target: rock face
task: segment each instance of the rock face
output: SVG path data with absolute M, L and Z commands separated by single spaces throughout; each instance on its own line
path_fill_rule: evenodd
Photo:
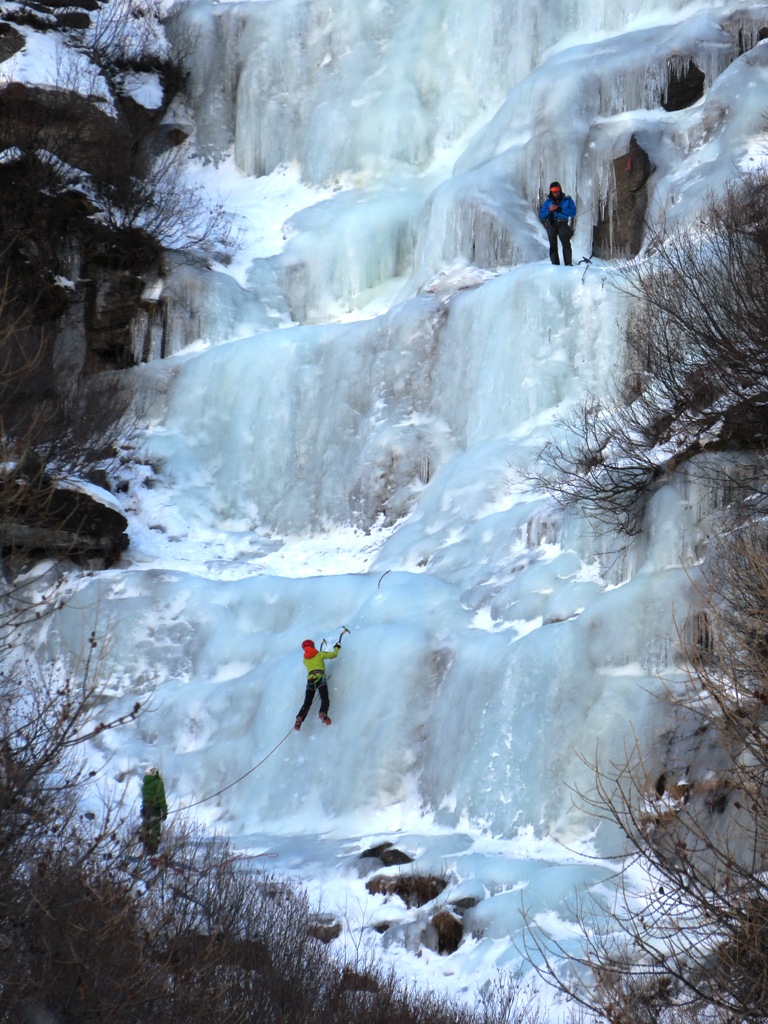
M 391 895 L 396 895 L 404 902 L 407 907 L 421 907 L 435 899 L 445 888 L 447 884 L 446 880 L 429 874 L 414 873 L 410 874 L 403 874 L 395 876 L 378 875 L 366 882 L 366 889 L 370 894 Z
M 41 142 L 66 163 L 93 175 L 114 174 L 129 158 L 134 140 L 124 119 L 113 116 L 100 104 L 72 89 L 64 87 L 52 89 L 11 81 L 0 90 L 0 122 L 4 143 L 26 151 L 40 146 Z
M 142 230 L 107 222 L 89 196 L 77 185 L 62 180 L 56 167 L 42 160 L 32 147 L 32 131 L 44 133 L 58 156 L 71 166 L 76 160 L 87 176 L 110 182 L 116 162 L 129 167 L 128 157 L 136 140 L 119 120 L 109 118 L 82 99 L 13 85 L 0 90 L 0 147 L 19 151 L 19 158 L 0 167 L 0 208 L 7 240 L 6 261 L 10 268 L 14 313 L 21 306 L 44 331 L 52 359 L 57 335 L 73 326 L 82 332 L 85 340 L 81 371 L 85 374 L 135 365 L 139 360 L 132 341 L 132 323 L 139 314 L 144 290 L 160 276 L 161 247 Z M 117 189 L 130 190 L 131 184 L 118 182 Z M 76 112 L 76 120 L 70 122 L 67 110 Z M 110 153 L 108 161 L 100 153 Z
M 343 928 L 342 923 L 334 915 L 328 914 L 315 914 L 311 916 L 309 923 L 309 934 L 313 937 L 326 944 L 330 943 L 341 935 Z
M 688 108 L 700 99 L 704 93 L 705 73 L 690 59 L 686 68 L 682 69 L 672 68 L 670 73 L 667 93 L 662 103 L 663 108 L 668 111 L 674 111 Z
M 391 866 L 412 863 L 414 858 L 398 849 L 390 842 L 385 842 L 366 850 L 359 857 L 364 860 L 375 860 L 386 866 Z
M 613 175 L 614 185 L 605 208 L 593 232 L 592 255 L 605 259 L 635 256 L 640 250 L 643 238 L 644 220 L 648 201 L 647 182 L 655 168 L 648 154 L 638 142 L 636 136 L 632 134 L 627 151 L 613 160 Z
M 106 568 L 113 564 L 128 546 L 127 521 L 104 494 L 104 501 L 90 493 L 57 484 L 45 476 L 30 481 L 22 473 L 12 472 L 3 479 L 0 494 L 0 548 L 4 564 L 11 572 L 23 570 L 29 564 L 43 558 L 67 559 L 87 568 Z
M 430 924 L 436 935 L 436 951 L 441 955 L 450 955 L 457 950 L 463 938 L 464 930 L 460 918 L 449 910 L 442 909 L 430 919 Z
M 91 22 L 105 13 L 100 4 L 86 0 L 73 4 L 42 0 L 29 8 L 10 7 L 0 12 L 0 149 L 5 154 L 0 169 L 0 216 L 3 238 L 0 261 L 9 284 L 0 307 L 0 331 L 7 322 L 19 323 L 19 310 L 25 311 L 22 332 L 46 336 L 44 357 L 54 362 L 57 336 L 76 330 L 84 336 L 80 370 L 83 375 L 135 365 L 141 358 L 133 339 L 133 322 L 144 316 L 143 295 L 162 273 L 162 233 L 147 225 L 141 212 L 157 184 L 152 159 L 184 141 L 185 132 L 160 125 L 179 82 L 174 67 L 163 53 L 132 55 L 129 29 L 117 19 L 91 34 Z M 47 81 L 15 81 L 9 60 L 23 48 L 30 49 L 56 34 L 61 67 L 47 71 Z M 131 95 L 129 83 L 138 75 L 153 81 L 149 108 Z
M 0 482 L 0 545 L 6 564 L 23 565 L 40 558 L 67 558 L 91 567 L 113 564 L 127 545 L 126 520 L 106 493 L 102 502 L 90 490 L 54 485 L 51 480 L 100 464 L 125 403 L 104 401 L 118 392 L 97 379 L 140 362 L 144 349 L 136 325 L 144 332 L 154 304 L 144 299 L 163 274 L 163 224 L 148 224 L 144 213 L 165 201 L 155 159 L 185 140 L 184 131 L 160 124 L 181 81 L 168 55 L 157 12 L 150 4 L 139 14 L 143 24 L 127 23 L 118 10 L 94 0 L 38 0 L 30 5 L 6 5 L 0 12 L 0 272 L 0 344 L 4 350 L 0 380 L 0 422 L 17 464 L 41 463 L 30 477 L 11 469 Z M 56 59 L 39 60 L 39 52 L 56 53 Z M 23 50 L 25 72 L 15 73 Z M 140 36 L 146 43 L 139 53 L 134 41 Z
M 18 30 L 11 25 L 5 22 L 0 22 L 0 62 L 4 62 L 15 53 L 21 50 L 24 44 L 24 37 Z

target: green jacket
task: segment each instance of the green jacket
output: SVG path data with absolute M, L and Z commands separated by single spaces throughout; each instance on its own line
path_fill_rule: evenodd
M 334 647 L 333 651 L 318 651 L 315 656 L 309 659 L 304 658 L 303 662 L 309 677 L 314 673 L 320 673 L 324 674 L 324 660 L 336 658 L 340 652 L 340 647 Z
M 142 789 L 142 810 L 145 814 L 158 813 L 164 817 L 168 814 L 168 810 L 163 781 L 160 776 L 150 775 L 146 775 L 143 780 Z

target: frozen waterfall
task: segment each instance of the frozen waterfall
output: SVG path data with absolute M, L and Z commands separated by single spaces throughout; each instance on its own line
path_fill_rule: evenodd
M 619 757 L 633 729 L 650 740 L 663 729 L 662 680 L 677 680 L 676 634 L 687 615 L 715 492 L 680 471 L 654 493 L 643 534 L 632 540 L 599 535 L 531 489 L 525 469 L 564 415 L 588 393 L 602 394 L 623 366 L 623 333 L 628 314 L 610 261 L 552 268 L 535 211 L 549 180 L 557 177 L 578 202 L 575 259 L 591 256 L 592 231 L 615 191 L 614 163 L 635 136 L 653 161 L 648 211 L 670 222 L 691 216 L 708 190 L 760 156 L 768 62 L 761 8 L 704 0 L 595 0 L 591 3 L 429 0 L 192 0 L 167 25 L 172 40 L 192 42 L 189 115 L 195 127 L 190 172 L 218 185 L 244 229 L 247 247 L 230 268 L 179 272 L 169 286 L 195 315 L 175 325 L 176 354 L 132 371 L 145 435 L 121 482 L 133 543 L 122 566 L 84 580 L 74 600 L 46 625 L 46 650 L 77 655 L 93 627 L 103 639 L 103 666 L 116 707 L 148 697 L 148 712 L 130 729 L 105 734 L 92 752 L 108 778 L 138 788 L 142 766 L 159 761 L 176 806 L 198 801 L 248 772 L 290 730 L 304 690 L 300 644 L 306 636 L 333 642 L 343 625 L 352 630 L 330 672 L 332 729 L 311 718 L 251 775 L 197 810 L 245 848 L 276 851 L 275 869 L 296 873 L 356 930 L 377 919 L 384 898 L 367 895 L 355 859 L 372 841 L 393 840 L 417 858 L 415 867 L 445 871 L 454 885 L 476 882 L 482 895 L 448 981 L 436 952 L 400 964 L 429 983 L 466 987 L 519 958 L 520 892 L 537 921 L 566 918 L 569 897 L 610 870 L 573 852 L 615 855 L 617 838 L 573 806 L 573 790 L 591 789 L 590 757 Z M 703 96 L 683 110 L 663 109 L 672 74 L 690 60 L 704 73 Z M 420 947 L 411 918 L 386 941 L 414 952 Z

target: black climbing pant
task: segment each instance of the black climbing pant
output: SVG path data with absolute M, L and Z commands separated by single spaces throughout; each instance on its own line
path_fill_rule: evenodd
M 572 230 L 567 221 L 563 221 L 546 222 L 545 226 L 547 233 L 550 247 L 549 251 L 551 263 L 556 265 L 560 263 L 558 247 L 558 237 L 562 245 L 564 264 L 568 266 L 572 265 L 572 257 L 571 238 Z
M 320 714 L 327 714 L 329 707 L 329 695 L 326 676 L 323 674 L 308 678 L 303 705 L 298 713 L 298 718 L 304 721 L 314 699 L 316 691 L 320 696 Z
M 161 832 L 162 814 L 160 810 L 155 808 L 153 804 L 142 806 L 142 826 L 140 834 L 143 845 L 146 853 L 151 855 L 157 853 L 160 844 Z

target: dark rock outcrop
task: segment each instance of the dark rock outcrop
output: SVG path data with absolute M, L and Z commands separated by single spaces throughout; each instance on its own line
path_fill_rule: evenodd
M 374 976 L 355 970 L 346 964 L 342 969 L 341 980 L 338 991 L 355 993 L 360 992 L 378 992 L 380 987 L 379 982 Z
M 108 112 L 101 103 L 69 88 L 48 89 L 11 81 L 0 90 L 0 143 L 4 149 L 15 146 L 23 150 L 38 148 L 42 145 L 66 163 L 102 179 L 107 179 L 120 173 L 129 159 L 134 141 L 123 122 Z
M 632 134 L 627 152 L 613 160 L 614 187 L 606 203 L 606 207 L 593 231 L 592 255 L 605 259 L 635 256 L 642 246 L 645 215 L 648 201 L 647 183 L 654 170 L 654 166 L 648 154 L 638 142 L 636 136 Z
M 323 943 L 327 944 L 340 936 L 343 930 L 341 922 L 335 917 L 329 914 L 315 914 L 310 918 L 309 925 L 309 934 Z
M 676 111 L 690 107 L 703 96 L 705 77 L 704 72 L 690 59 L 686 68 L 678 68 L 674 66 L 670 69 L 667 93 L 661 104 L 666 111 Z
M 435 930 L 437 936 L 436 951 L 441 955 L 450 955 L 458 949 L 463 937 L 463 926 L 461 920 L 448 909 L 442 909 L 430 919 L 430 924 Z
M 59 485 L 44 477 L 31 482 L 19 474 L 11 474 L 3 479 L 0 494 L 0 549 L 4 563 L 12 570 L 19 570 L 42 558 L 64 559 L 89 568 L 105 568 L 115 563 L 128 545 L 127 520 L 121 512 L 88 493 L 69 486 Z
M 179 69 L 151 53 L 126 57 L 125 38 L 134 30 L 117 20 L 107 34 L 90 41 L 83 35 L 102 4 L 97 0 L 37 0 L 31 5 L 10 5 L 0 13 L 0 69 L 36 33 L 55 34 L 61 53 L 74 58 L 49 71 L 57 80 L 19 81 L 0 74 L 0 203 L 1 247 L 0 345 L 3 349 L 3 370 L 0 374 L 0 418 L 19 462 L 41 462 L 32 474 L 13 471 L 0 478 L 0 548 L 6 571 L 18 572 L 38 560 L 53 558 L 95 568 L 112 565 L 128 545 L 126 519 L 106 494 L 101 502 L 93 489 L 53 483 L 46 471 L 70 475 L 72 467 L 97 466 L 110 454 L 127 402 L 114 384 L 115 373 L 139 363 L 148 350 L 137 328 L 147 329 L 147 289 L 163 278 L 164 221 L 147 226 L 143 213 L 169 183 L 153 161 L 186 138 L 181 126 L 160 127 L 168 104 L 181 82 Z M 147 107 L 132 90 L 139 75 L 156 76 Z M 165 325 L 153 322 L 153 338 Z M 181 214 L 171 203 L 170 217 Z
M 394 847 L 391 842 L 384 842 L 361 853 L 360 859 L 375 859 L 385 866 L 393 866 L 412 863 L 414 858 Z
M 393 876 L 379 875 L 369 880 L 366 884 L 367 891 L 372 894 L 395 895 L 402 899 L 408 908 L 420 907 L 432 901 L 446 888 L 447 882 L 442 878 L 427 874 L 412 873 Z
M 0 268 L 6 283 L 0 310 L 0 334 L 12 323 L 15 342 L 39 354 L 38 365 L 47 364 L 47 389 L 60 388 L 55 370 L 57 337 L 79 333 L 84 339 L 78 372 L 83 377 L 106 370 L 127 368 L 142 360 L 146 347 L 134 336 L 147 317 L 143 296 L 149 282 L 162 277 L 162 233 L 146 227 L 141 217 L 149 196 L 169 186 L 152 161 L 187 138 L 182 126 L 161 123 L 181 79 L 179 68 L 150 54 L 127 59 L 121 49 L 121 26 L 116 22 L 113 34 L 89 47 L 82 36 L 99 4 L 98 0 L 39 0 L 32 5 L 0 12 L 0 66 L 25 45 L 25 37 L 18 26 L 59 36 L 63 50 L 82 55 L 69 66 L 63 62 L 59 81 L 44 85 L 6 79 L 0 86 L 0 148 L 6 155 L 0 170 L 0 218 L 3 240 Z M 132 95 L 129 84 L 137 74 L 156 75 L 158 103 L 145 106 Z M 25 400 L 33 417 L 35 397 L 28 389 Z
M 24 44 L 24 36 L 15 28 L 6 22 L 0 22 L 0 62 L 7 60 L 22 48 Z

